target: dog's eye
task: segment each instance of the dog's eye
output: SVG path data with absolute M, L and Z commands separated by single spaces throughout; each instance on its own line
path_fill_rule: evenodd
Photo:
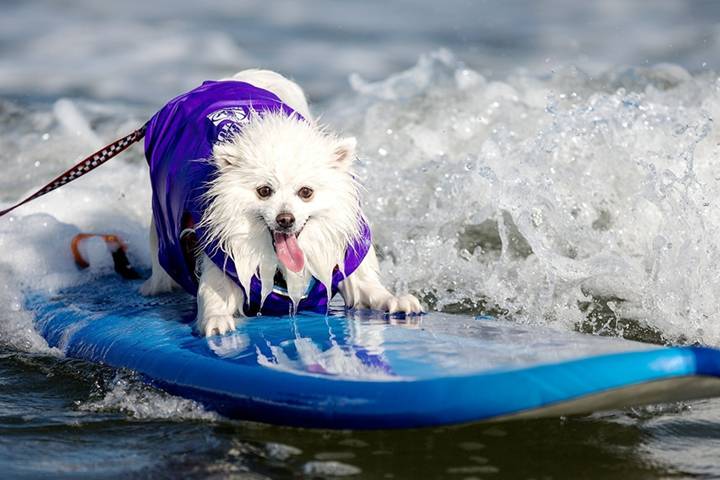
M 272 195 L 273 191 L 269 186 L 261 186 L 256 189 L 256 192 L 258 196 L 262 199 L 266 199 L 270 197 Z
M 300 198 L 306 201 L 308 201 L 312 198 L 314 193 L 313 189 L 312 189 L 308 187 L 302 187 L 297 193 Z

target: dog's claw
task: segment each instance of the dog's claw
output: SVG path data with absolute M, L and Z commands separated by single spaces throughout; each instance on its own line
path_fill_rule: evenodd
M 399 310 L 406 313 L 411 314 L 417 314 L 422 313 L 422 308 L 417 298 L 412 295 L 404 295 L 398 298 Z
M 391 314 L 396 313 L 400 310 L 398 298 L 394 297 L 392 297 L 388 300 L 387 305 L 387 312 Z
M 231 316 L 213 316 L 206 319 L 198 320 L 196 324 L 196 329 L 205 336 L 224 335 L 229 332 L 233 331 L 236 327 L 234 318 Z
M 397 297 L 388 297 L 384 303 L 383 309 L 388 312 L 388 314 L 402 313 L 411 314 L 419 314 L 424 312 L 417 298 L 410 294 Z
M 404 297 L 408 303 L 408 311 L 416 314 L 425 313 L 419 301 L 415 296 L 411 295 L 405 295 Z

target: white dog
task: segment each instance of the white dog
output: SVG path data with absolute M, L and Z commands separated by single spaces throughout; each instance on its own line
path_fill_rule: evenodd
M 312 120 L 304 93 L 297 84 L 272 71 L 248 70 L 207 87 L 217 89 L 246 84 L 261 90 L 251 96 L 257 99 L 262 91 L 271 92 L 290 112 L 278 110 L 260 112 L 237 106 L 223 108 L 206 115 L 219 132 L 209 159 L 213 172 L 202 195 L 202 209 L 192 230 L 201 232 L 194 252 L 196 264 L 189 262 L 187 268 L 196 270 L 197 315 L 196 330 L 204 335 L 223 334 L 236 328 L 236 314 L 244 316 L 265 312 L 270 297 L 285 296 L 295 311 L 306 303 L 324 306 L 335 289 L 341 294 L 347 307 L 416 314 L 422 311 L 419 301 L 412 295 L 395 296 L 382 285 L 379 275 L 379 265 L 359 203 L 359 186 L 352 172 L 356 143 L 354 138 L 336 138 Z M 168 291 L 180 285 L 191 291 L 194 287 L 185 285 L 163 251 L 176 245 L 167 238 L 168 225 L 159 225 L 164 195 L 154 184 L 153 202 L 154 218 L 150 230 L 151 251 L 153 256 L 152 275 L 140 289 L 143 294 L 152 295 Z M 147 153 L 153 180 L 163 172 L 151 159 L 162 147 Z M 155 145 L 153 138 L 161 129 L 150 124 L 148 145 Z M 259 298 L 254 309 L 250 307 L 254 296 Z M 328 299 L 311 298 L 319 292 Z M 184 131 L 180 135 L 185 139 L 193 132 Z M 176 182 L 181 173 L 167 177 Z M 187 163 L 188 168 L 198 168 L 195 163 Z M 227 119 L 237 121 L 228 128 Z M 173 225 L 178 232 L 182 226 Z

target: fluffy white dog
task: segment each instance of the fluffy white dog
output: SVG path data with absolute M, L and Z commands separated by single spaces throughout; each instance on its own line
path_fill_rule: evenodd
M 226 109 L 215 113 L 210 117 L 219 121 L 228 116 L 242 117 L 242 129 L 232 131 L 212 146 L 211 162 L 216 172 L 208 183 L 203 198 L 204 210 L 196 227 L 203 231 L 196 249 L 197 291 L 198 312 L 195 330 L 205 335 L 223 334 L 236 328 L 236 315 L 247 316 L 253 277 L 259 278 L 261 303 L 282 284 L 282 291 L 296 308 L 317 282 L 325 286 L 329 297 L 334 275 L 343 270 L 348 249 L 354 249 L 364 234 L 365 220 L 360 208 L 359 186 L 352 172 L 356 146 L 355 138 L 339 138 L 329 133 L 312 119 L 304 93 L 298 85 L 277 73 L 265 70 L 246 70 L 225 81 L 243 82 L 272 93 L 297 114 L 289 115 L 280 111 L 260 113 Z M 419 301 L 412 295 L 394 296 L 380 281 L 378 260 L 372 245 L 368 247 L 358 266 L 335 285 L 347 307 L 416 314 L 422 311 Z M 144 295 L 153 295 L 178 287 L 177 279 L 161 264 L 158 241 L 158 217 L 156 211 L 150 230 L 151 251 L 153 255 L 152 276 L 140 289 Z M 210 258 L 214 252 L 222 252 L 234 265 L 235 277 L 231 278 L 220 263 Z

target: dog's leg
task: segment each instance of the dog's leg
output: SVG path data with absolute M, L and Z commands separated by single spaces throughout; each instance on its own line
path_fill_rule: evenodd
M 339 290 L 347 306 L 351 308 L 367 308 L 385 311 L 389 313 L 404 312 L 410 314 L 415 314 L 423 311 L 418 299 L 412 295 L 404 295 L 397 297 L 390 293 L 382 284 L 380 280 L 378 261 L 373 247 L 370 247 L 366 257 L 354 272 L 339 284 Z
M 201 272 L 197 297 L 198 312 L 195 327 L 196 331 L 202 335 L 209 336 L 216 332 L 222 335 L 236 328 L 234 314 L 237 312 L 242 313 L 242 307 L 244 303 L 244 295 L 241 289 L 216 266 L 204 253 L 201 260 Z
M 146 296 L 150 296 L 168 292 L 180 287 L 160 265 L 158 251 L 158 241 L 156 227 L 152 219 L 149 234 L 150 252 L 152 260 L 152 270 L 151 277 L 143 283 L 140 289 L 140 293 Z

